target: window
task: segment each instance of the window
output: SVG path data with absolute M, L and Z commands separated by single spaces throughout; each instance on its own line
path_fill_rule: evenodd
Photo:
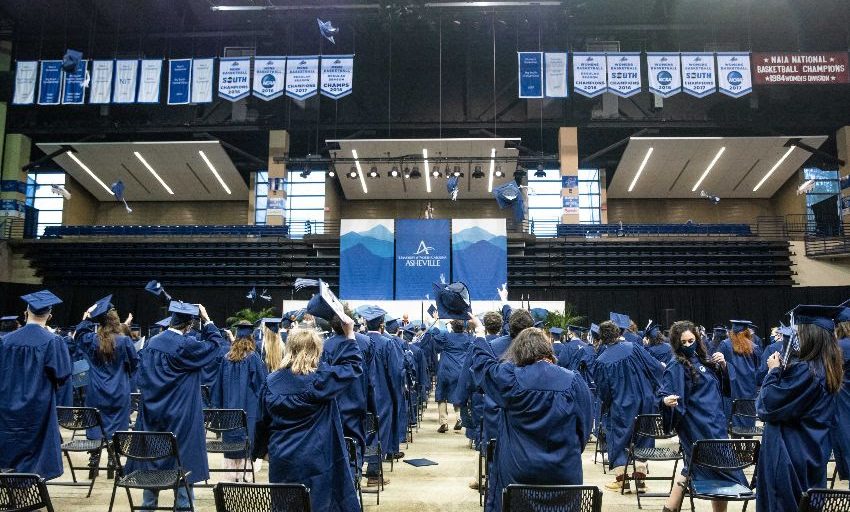
M 580 224 L 597 224 L 601 223 L 601 213 L 600 174 L 598 169 L 578 169 L 579 187 L 579 220 Z
M 837 195 L 840 189 L 839 180 L 839 172 L 835 170 L 824 170 L 817 168 L 804 168 L 804 180 L 815 180 L 814 184 L 811 190 L 806 193 L 806 208 L 808 229 L 813 230 L 817 229 L 815 217 L 814 205 L 823 201 L 832 199 L 835 206 L 835 210 L 837 215 L 839 205 Z M 824 203 L 825 206 L 830 203 Z
M 62 221 L 64 202 L 64 198 L 50 191 L 52 185 L 65 186 L 65 172 L 49 171 L 42 172 L 29 172 L 27 178 L 26 199 L 25 204 L 38 210 L 37 236 L 41 236 L 47 226 L 61 225 Z
M 545 177 L 533 177 L 533 171 L 529 171 L 528 180 L 529 191 L 527 195 L 528 203 L 529 226 L 532 233 L 539 237 L 556 236 L 557 225 L 560 221 L 563 207 L 563 202 L 561 196 L 561 178 L 559 169 L 547 169 Z
M 313 171 L 305 178 L 299 173 L 292 172 L 287 174 L 287 179 L 284 183 L 284 189 L 286 193 L 286 216 L 291 236 L 298 237 L 308 234 L 324 234 L 325 180 L 325 171 Z
M 255 190 L 255 214 L 254 223 L 257 225 L 265 225 L 266 221 L 268 194 L 268 189 L 269 185 L 268 180 L 268 171 L 259 171 L 256 173 Z

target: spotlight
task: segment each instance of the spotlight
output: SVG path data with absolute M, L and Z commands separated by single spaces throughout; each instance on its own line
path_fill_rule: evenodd
M 504 174 L 502 170 L 500 165 L 497 165 L 494 174 L 495 177 L 500 178 L 504 177 Z
M 472 177 L 475 179 L 481 179 L 485 177 L 485 174 L 483 173 L 481 165 L 476 165 L 473 170 Z
M 546 173 L 542 164 L 538 164 L 536 172 L 534 173 L 534 177 L 539 178 L 544 178 L 546 177 Z
M 455 165 L 453 168 L 452 176 L 457 177 L 461 177 L 464 175 L 463 174 L 459 165 Z
M 303 171 L 299 174 L 302 179 L 305 179 L 309 177 L 311 173 L 310 171 Z
M 435 165 L 432 171 L 431 172 L 431 176 L 434 178 L 438 178 L 442 177 L 442 173 L 439 170 L 439 165 Z
M 421 178 L 421 173 L 418 168 L 417 166 L 414 166 L 411 171 L 409 177 L 411 179 L 417 179 Z
M 521 179 L 527 175 L 526 171 L 522 168 L 520 164 L 517 164 L 517 165 L 516 169 L 514 173 L 514 177 L 517 181 Z
M 352 166 L 348 174 L 346 175 L 351 179 L 357 179 L 358 175 L 358 174 L 357 170 L 355 166 Z
M 393 178 L 397 178 L 400 177 L 400 173 L 398 167 L 394 165 L 389 173 L 389 177 Z
M 369 178 L 376 179 L 380 177 L 376 166 L 372 166 L 368 174 Z
M 327 176 L 331 178 L 335 178 L 336 177 L 336 173 L 335 166 L 333 165 L 331 165 L 328 171 Z
M 410 179 L 411 177 L 411 171 L 408 165 L 404 168 L 403 175 L 405 179 Z

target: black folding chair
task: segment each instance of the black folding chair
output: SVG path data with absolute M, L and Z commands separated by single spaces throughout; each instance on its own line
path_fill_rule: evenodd
M 477 449 L 478 453 L 478 472 L 477 476 L 479 499 L 479 506 L 483 506 L 483 502 L 486 490 L 487 467 L 486 466 L 486 447 L 482 446 L 483 440 L 483 428 L 479 432 L 478 445 Z
M 479 485 L 479 502 L 480 506 L 484 506 L 484 500 L 486 500 L 487 492 L 489 488 L 489 476 L 491 473 L 491 466 L 495 460 L 495 452 L 497 441 L 494 437 L 488 440 L 485 452 L 484 463 L 485 468 L 483 472 L 483 477 Z
M 364 509 L 361 483 L 362 469 L 357 463 L 357 451 L 358 449 L 356 440 L 350 437 L 344 437 L 349 461 L 349 465 L 354 483 L 355 488 L 357 492 L 361 510 L 362 512 Z
M 602 492 L 598 487 L 577 485 L 529 485 L 511 484 L 504 488 L 502 496 L 502 512 L 601 512 L 602 498 Z
M 204 408 L 211 408 L 211 390 L 210 386 L 206 385 L 201 385 L 200 387 L 202 402 Z
M 141 393 L 135 392 L 130 394 L 130 401 L 131 421 L 129 427 L 130 430 L 136 430 L 136 426 L 138 422 L 139 413 L 141 404 Z
M 88 492 L 86 497 L 90 497 L 98 472 L 94 472 L 93 477 L 87 482 L 79 481 L 76 476 L 76 470 L 87 470 L 94 469 L 87 465 L 75 466 L 69 453 L 92 452 L 97 452 L 96 456 L 98 463 L 97 470 L 108 468 L 99 467 L 99 462 L 102 458 L 103 449 L 106 449 L 108 462 L 112 457 L 109 442 L 106 436 L 99 411 L 95 408 L 85 407 L 66 407 L 58 406 L 57 411 L 58 424 L 63 428 L 75 432 L 95 429 L 101 439 L 89 440 L 84 436 L 77 440 L 73 435 L 71 441 L 61 444 L 61 451 L 66 458 L 71 472 L 72 482 L 50 481 L 48 485 L 77 486 L 88 487 Z
M 734 426 L 734 418 L 738 417 L 757 421 L 756 402 L 754 399 L 737 399 L 732 401 L 732 413 L 727 425 L 728 434 L 732 438 L 742 438 L 761 437 L 763 434 L 763 427 L 756 425 L 752 427 L 746 427 Z
M 15 473 L 0 473 L 0 510 L 7 512 L 27 512 L 45 509 L 50 512 L 54 511 L 44 479 L 37 474 Z
M 798 512 L 845 512 L 850 511 L 850 491 L 843 490 L 821 489 L 810 489 L 803 493 L 799 505 Z
M 669 433 L 665 432 L 661 415 L 656 414 L 636 415 L 633 431 L 628 450 L 626 467 L 632 465 L 632 474 L 635 474 L 637 461 L 674 461 L 672 476 L 668 478 L 664 476 L 648 477 L 639 480 L 635 479 L 638 508 L 642 509 L 641 498 L 669 497 L 673 487 L 679 462 L 684 458 L 680 449 L 649 447 L 645 448 L 637 446 L 640 440 L 644 439 L 665 440 L 673 438 L 678 434 L 674 431 Z M 640 487 L 643 481 L 670 481 L 670 489 L 665 493 L 640 493 Z M 627 478 L 623 477 L 622 481 L 621 492 L 623 494 L 628 483 Z
M 608 464 L 607 455 L 607 442 L 605 429 L 600 416 L 600 421 L 597 421 L 595 436 L 596 440 L 594 452 L 594 464 L 597 464 L 597 459 L 600 455 L 603 468 L 603 474 L 607 474 L 607 468 Z
M 165 510 L 194 512 L 190 489 L 187 478 L 191 472 L 185 472 L 181 462 L 176 437 L 170 432 L 121 431 L 115 433 L 113 437 L 116 471 L 109 511 L 113 509 L 116 493 L 119 487 L 124 488 L 127 494 L 131 512 L 138 510 Z M 130 489 L 137 489 L 158 491 L 170 489 L 174 492 L 174 505 L 170 507 L 143 507 L 134 505 Z M 127 473 L 119 457 L 140 462 L 153 462 L 171 459 L 174 463 L 171 469 L 140 469 Z M 182 487 L 189 498 L 189 508 L 177 507 L 178 490 Z
M 377 495 L 377 504 L 380 505 L 380 493 L 384 488 L 384 477 L 383 462 L 384 456 L 380 439 L 379 429 L 380 421 L 380 417 L 371 413 L 367 413 L 365 420 L 367 440 L 370 435 L 374 434 L 375 444 L 371 446 L 366 446 L 364 450 L 364 462 L 367 457 L 377 457 L 379 461 L 379 477 L 380 481 L 374 490 L 368 488 L 363 493 L 373 493 Z
M 216 508 L 216 512 L 311 512 L 310 493 L 309 489 L 302 484 L 292 484 L 284 483 L 274 484 L 218 483 L 213 490 Z
M 73 395 L 74 405 L 83 406 L 85 399 L 85 390 L 89 383 L 89 377 L 90 365 L 86 359 L 81 359 L 73 362 L 72 368 L 71 383 L 73 391 Z
M 686 481 L 692 512 L 695 510 L 694 499 L 733 501 L 744 501 L 743 512 L 746 512 L 748 501 L 756 499 L 755 486 L 755 471 L 757 467 L 760 444 L 759 440 L 719 440 L 699 440 L 694 443 L 689 464 L 689 474 Z M 712 470 L 730 472 L 744 469 L 750 467 L 754 467 L 754 475 L 748 486 L 740 484 L 733 484 L 711 480 L 701 480 L 693 478 L 695 468 L 700 466 Z
M 216 439 L 207 439 L 206 444 L 207 453 L 225 454 L 230 453 L 238 453 L 240 458 L 245 459 L 242 472 L 244 477 L 247 471 L 250 459 L 250 470 L 252 477 L 252 482 L 255 482 L 254 464 L 251 455 L 251 447 L 248 435 L 247 415 L 243 409 L 204 409 L 204 425 L 206 430 L 216 435 Z M 224 441 L 225 433 L 241 433 L 242 440 L 232 441 Z M 210 468 L 209 473 L 224 472 L 232 472 L 232 469 L 216 469 Z M 207 482 L 197 487 L 213 487 Z

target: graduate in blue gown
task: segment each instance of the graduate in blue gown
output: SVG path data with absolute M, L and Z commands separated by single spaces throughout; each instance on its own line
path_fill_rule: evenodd
M 727 422 L 731 420 L 734 427 L 740 429 L 755 427 L 755 419 L 738 416 L 732 417 L 732 401 L 738 399 L 755 399 L 758 386 L 756 379 L 761 357 L 761 349 L 753 340 L 753 334 L 750 328 L 751 322 L 744 320 L 731 320 L 732 326 L 730 337 L 722 341 L 718 347 L 717 351 L 723 354 L 730 368 L 731 394 L 729 398 L 724 397 L 724 411 L 726 415 Z
M 409 389 L 408 375 L 412 370 L 411 362 L 406 354 L 403 340 L 398 336 L 399 326 L 398 320 L 387 315 L 385 319 L 384 335 L 390 342 L 389 347 L 392 352 L 393 367 L 397 373 L 394 381 L 401 385 L 393 386 L 393 405 L 394 409 L 393 420 L 393 435 L 392 444 L 388 447 L 387 452 L 394 454 L 400 453 L 400 445 L 407 437 L 408 416 L 407 393 Z
M 593 347 L 584 342 L 577 336 L 569 336 L 563 344 L 559 355 L 556 355 L 558 365 L 566 369 L 579 373 L 589 385 L 593 382 L 592 375 L 596 357 L 596 353 Z M 568 333 L 572 334 L 572 328 Z
M 674 358 L 671 346 L 664 337 L 658 324 L 651 323 L 645 331 L 645 336 L 647 340 L 646 347 L 647 351 L 657 360 L 665 366 L 669 364 Z
M 360 350 L 354 335 L 353 321 L 343 313 L 345 341 L 337 344 L 335 352 L 322 361 L 322 340 L 316 331 L 304 329 L 295 329 L 289 333 L 281 369 L 269 375 L 266 385 L 262 392 L 262 429 L 268 431 L 269 483 L 300 483 L 309 488 L 313 512 L 358 512 L 360 508 L 352 477 L 336 398 L 349 387 L 354 386 L 362 372 Z
M 758 417 L 765 423 L 757 471 L 757 512 L 796 512 L 801 494 L 810 488 L 822 488 L 826 487 L 827 465 L 831 453 L 830 431 L 835 420 L 837 396 L 842 387 L 843 375 L 842 355 L 834 335 L 834 318 L 839 312 L 839 307 L 802 305 L 793 310 L 792 323 L 796 325 L 799 342 L 799 353 L 784 360 L 784 354 L 774 354 L 767 361 L 769 370 L 763 382 L 756 404 Z M 792 352 L 795 347 L 792 339 Z
M 765 348 L 762 352 L 756 378 L 756 384 L 760 387 L 768 371 L 767 364 L 767 359 L 776 352 L 782 353 L 783 349 L 793 333 L 793 329 L 784 326 L 776 329 L 772 337 L 774 341 Z
M 609 489 L 619 491 L 627 472 L 625 467 L 627 456 L 626 451 L 632 436 L 635 417 L 640 414 L 653 414 L 657 412 L 657 403 L 655 395 L 663 369 L 660 363 L 649 355 L 641 344 L 626 341 L 622 336 L 622 327 L 608 320 L 599 325 L 601 347 L 605 347 L 597 357 L 594 367 L 594 378 L 597 393 L 601 401 L 603 420 L 605 424 L 609 463 L 617 479 L 605 486 Z M 646 464 L 638 462 L 633 478 L 637 480 L 639 493 L 646 474 Z M 642 447 L 650 447 L 654 444 L 652 438 L 642 438 L 637 444 Z
M 838 475 L 842 481 L 850 480 L 850 309 L 844 304 L 836 316 L 836 334 L 843 361 L 843 383 L 837 397 L 835 422 L 831 431 L 831 437 Z
M 488 477 L 489 484 L 486 511 L 501 511 L 501 495 L 504 487 L 513 483 L 544 485 L 579 485 L 583 483 L 582 461 L 581 456 L 590 433 L 592 399 L 587 385 L 579 375 L 556 365 L 550 341 L 542 329 L 532 328 L 521 331 L 515 338 L 505 354 L 506 362 L 502 362 L 493 352 L 491 344 L 479 337 L 475 342 L 473 366 L 477 381 L 481 383 L 486 394 L 494 399 L 502 412 L 502 420 L 499 424 L 494 461 L 489 470 Z
M 46 289 L 20 297 L 28 304 L 25 326 L 0 338 L 0 468 L 10 468 L 19 473 L 35 473 L 48 480 L 62 475 L 63 467 L 60 447 L 61 441 L 56 411 L 56 393 L 58 388 L 68 380 L 71 374 L 71 361 L 63 339 L 47 329 L 47 323 L 51 316 L 52 306 L 62 303 L 60 299 Z
M 551 327 L 549 330 L 549 334 L 551 339 L 553 343 L 553 353 L 555 354 L 556 360 L 559 356 L 564 347 L 563 341 L 564 339 L 564 329 L 559 327 Z
M 7 334 L 11 333 L 20 328 L 17 315 L 7 315 L 0 318 L 0 338 Z
M 211 400 L 213 408 L 234 409 L 244 410 L 247 417 L 247 429 L 229 431 L 222 433 L 222 441 L 228 443 L 242 443 L 247 436 L 250 446 L 254 444 L 256 423 L 259 419 L 259 411 L 260 393 L 268 375 L 265 365 L 256 352 L 253 336 L 253 325 L 245 320 L 234 325 L 235 331 L 235 338 L 221 362 L 216 381 L 211 390 Z M 230 469 L 229 480 L 247 482 L 245 469 L 251 454 L 250 452 L 232 452 L 224 454 L 225 469 Z
M 693 445 L 696 441 L 708 439 L 725 439 L 727 435 L 721 397 L 730 393 L 728 369 L 722 353 L 716 352 L 710 357 L 695 325 L 688 321 L 680 321 L 673 324 L 670 331 L 670 343 L 674 351 L 674 357 L 666 367 L 657 396 L 666 431 L 676 430 L 685 461 L 664 511 L 679 511 L 684 495 L 684 483 L 690 469 L 687 465 L 690 459 Z M 741 491 L 748 492 L 747 483 L 742 471 L 722 472 L 699 467 L 694 469 L 693 478 L 697 480 L 712 480 L 723 486 L 738 486 Z M 713 512 L 725 512 L 727 502 L 714 501 Z
M 140 379 L 141 401 L 137 425 L 138 430 L 171 432 L 176 435 L 182 466 L 191 473 L 187 480 L 189 485 L 209 479 L 201 389 L 203 369 L 213 364 L 220 364 L 222 356 L 220 347 L 223 341 L 219 330 L 209 318 L 204 306 L 175 301 L 170 302 L 169 310 L 172 314 L 171 326 L 149 340 L 140 359 Z M 144 490 L 142 508 L 156 506 L 158 502 L 158 491 Z M 188 335 L 197 316 L 204 322 L 198 339 Z M 177 499 L 178 506 L 188 506 L 191 497 L 184 489 L 180 489 Z M 150 464 L 128 461 L 127 471 L 150 468 Z M 168 469 L 173 467 L 174 461 L 156 462 L 156 469 Z

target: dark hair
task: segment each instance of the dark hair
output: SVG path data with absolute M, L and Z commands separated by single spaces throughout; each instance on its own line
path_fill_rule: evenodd
M 450 323 L 452 330 L 452 332 L 457 333 L 463 333 L 465 329 L 465 326 L 463 321 L 459 320 L 452 320 Z
M 183 331 L 192 326 L 194 322 L 191 320 L 175 323 L 174 323 L 173 319 L 171 324 L 169 328 L 175 329 L 181 331 Z
M 836 393 L 841 389 L 843 381 L 843 359 L 841 351 L 834 336 L 831 332 L 812 324 L 804 324 L 797 326 L 800 345 L 800 361 L 812 361 L 822 365 L 824 369 L 827 389 L 831 393 Z
M 696 368 L 692 364 L 690 360 L 683 355 L 681 349 L 682 345 L 681 338 L 684 333 L 689 331 L 695 336 L 696 354 L 701 363 L 706 366 L 714 367 L 714 364 L 709 361 L 708 358 L 706 346 L 699 333 L 694 323 L 690 321 L 684 320 L 675 322 L 670 329 L 670 336 L 669 341 L 675 358 L 690 374 L 692 381 L 692 386 L 699 378 L 699 374 Z
M 657 334 L 653 337 L 648 337 L 649 342 L 649 346 L 655 346 L 664 343 L 666 340 L 664 336 L 660 330 L 659 330 Z M 697 335 L 698 337 L 698 333 L 694 333 L 696 337 Z
M 343 325 L 341 320 L 338 315 L 334 315 L 330 322 L 331 328 L 335 334 L 340 335 L 344 335 Z M 352 312 L 349 308 L 347 303 L 344 303 L 343 306 L 344 313 L 350 317 L 348 318 L 353 318 Z
M 366 324 L 367 330 L 372 331 L 380 331 L 384 323 L 383 316 L 371 320 L 367 320 Z
M 510 337 L 514 338 L 520 334 L 525 329 L 533 327 L 534 321 L 529 311 L 524 309 L 519 309 L 512 312 L 509 319 L 509 329 Z
M 600 323 L 599 328 L 600 344 L 605 345 L 616 343 L 619 339 L 621 335 L 621 329 L 615 324 L 611 320 Z
M 521 367 L 535 363 L 542 360 L 547 360 L 554 363 L 555 359 L 552 347 L 552 342 L 543 330 L 534 327 L 530 327 L 523 330 L 514 338 L 503 356 L 503 360 L 511 362 Z
M 115 344 L 115 339 L 117 335 L 121 334 L 121 325 L 118 314 L 114 308 L 98 319 L 99 326 L 97 330 L 98 343 L 97 358 L 103 362 L 111 362 L 114 360 Z
M 497 312 L 487 312 L 483 317 L 483 321 L 486 333 L 493 335 L 497 334 L 501 331 L 503 323 L 503 318 L 501 314 Z

